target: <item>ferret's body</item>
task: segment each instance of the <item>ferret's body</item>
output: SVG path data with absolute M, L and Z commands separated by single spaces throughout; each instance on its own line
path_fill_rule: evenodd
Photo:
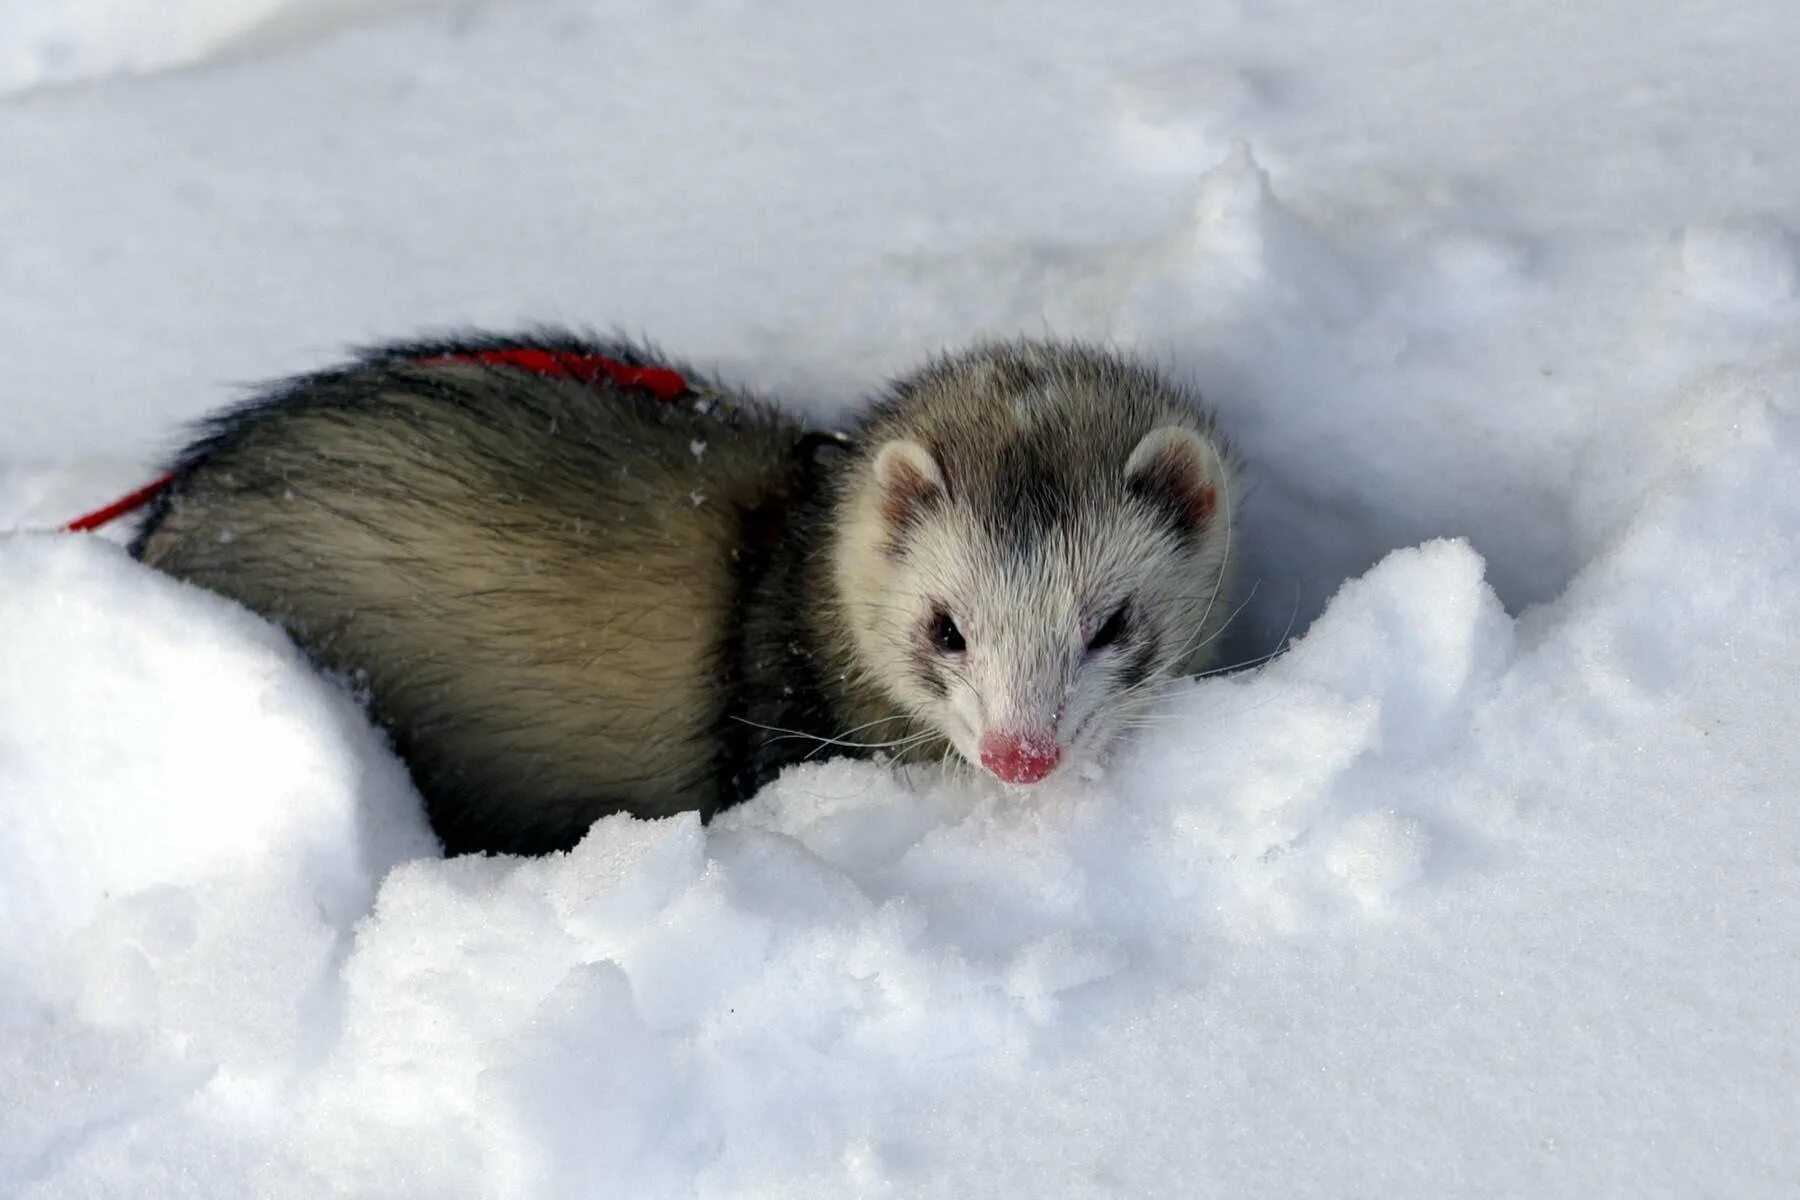
M 849 451 L 811 451 L 802 426 L 773 407 L 686 375 L 695 391 L 671 401 L 606 381 L 580 382 L 470 358 L 514 342 L 392 346 L 338 370 L 301 378 L 219 418 L 176 464 L 175 478 L 134 547 L 147 563 L 233 597 L 280 622 L 323 664 L 357 679 L 411 767 L 447 851 L 537 852 L 569 846 L 606 813 L 711 812 L 745 797 L 784 764 L 836 743 L 940 754 L 948 743 L 1003 778 L 1025 783 L 1103 746 L 1113 697 L 1198 664 L 1224 612 L 1232 475 L 1204 414 L 1186 394 L 1102 354 L 1062 346 L 1004 345 L 935 365 L 871 410 Z M 535 336 L 529 345 L 643 363 L 631 346 Z M 1088 648 L 1098 626 L 1122 603 L 1138 641 Z M 1116 669 L 1084 692 L 1081 677 L 1102 658 Z

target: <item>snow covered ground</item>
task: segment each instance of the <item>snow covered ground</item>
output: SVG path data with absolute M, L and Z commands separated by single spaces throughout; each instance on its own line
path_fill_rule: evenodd
M 28 1196 L 1795 1196 L 1800 1185 L 1800 429 L 1800 19 L 1786 3 L 1186 3 L 859 6 L 698 0 L 654 10 L 576 0 L 468 6 L 0 0 L 0 427 L 0 529 L 47 528 L 140 481 L 188 422 L 253 380 L 325 362 L 346 344 L 449 325 L 554 320 L 629 328 L 826 416 L 930 351 L 988 333 L 1052 331 L 1129 345 L 1200 382 L 1256 474 L 1241 545 L 1257 592 L 1237 631 L 1246 658 L 1304 630 L 1285 656 L 1179 693 L 1101 778 L 1007 796 L 970 780 L 840 761 L 799 768 L 717 823 L 606 821 L 570 856 L 528 861 L 436 858 L 404 772 L 346 695 L 308 670 L 278 632 L 230 604 L 140 569 L 103 538 L 0 533 L 0 1193 Z

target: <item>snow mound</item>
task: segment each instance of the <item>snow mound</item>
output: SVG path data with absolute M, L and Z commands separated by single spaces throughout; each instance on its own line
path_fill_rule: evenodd
M 334 1015 L 333 980 L 355 922 L 369 910 L 378 882 L 394 864 L 434 848 L 404 770 L 350 699 L 317 675 L 278 631 L 224 600 L 149 573 L 97 538 L 14 536 L 0 542 L 0 823 L 8 832 L 0 861 L 0 917 L 9 931 L 0 952 L 0 1044 L 8 1102 L 0 1108 L 0 1178 L 25 1176 L 87 1126 L 196 1088 L 209 1072 L 282 1073 L 310 1054 Z

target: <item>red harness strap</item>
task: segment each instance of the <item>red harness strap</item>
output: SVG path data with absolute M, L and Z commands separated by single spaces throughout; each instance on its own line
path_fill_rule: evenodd
M 124 496 L 104 507 L 84 515 L 62 527 L 62 532 L 88 532 L 105 525 L 113 520 L 146 504 L 174 480 L 174 473 L 169 471 L 143 487 Z
M 660 402 L 672 403 L 688 391 L 688 383 L 680 373 L 664 367 L 636 366 L 600 355 L 526 347 L 457 352 L 416 360 L 418 366 L 465 362 L 520 368 L 545 377 L 572 380 L 592 387 L 604 381 L 619 387 L 645 390 Z M 63 526 L 61 532 L 89 532 L 147 504 L 174 480 L 176 474 L 168 472 L 143 487 Z
M 444 363 L 475 362 L 487 365 L 517 367 L 545 377 L 570 379 L 592 386 L 604 380 L 620 387 L 644 389 L 661 402 L 673 402 L 689 389 L 682 374 L 668 368 L 634 366 L 600 355 L 532 348 L 503 348 L 450 354 L 418 360 L 418 365 L 435 365 Z

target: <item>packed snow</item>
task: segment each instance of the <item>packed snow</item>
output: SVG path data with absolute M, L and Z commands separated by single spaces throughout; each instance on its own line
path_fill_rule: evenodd
M 0 510 L 0 699 L 0 1193 L 23 1196 L 1794 1196 L 1800 1184 L 1800 157 L 1792 7 L 1507 3 L 899 6 L 680 4 L 649 13 L 580 0 L 455 5 L 0 0 Z M 540 859 L 440 858 L 403 767 L 347 690 L 241 607 L 137 566 L 106 536 L 45 532 L 145 480 L 190 422 L 255 380 L 326 363 L 347 345 L 445 327 L 531 321 L 628 328 L 830 421 L 890 373 L 981 335 L 1045 332 L 1107 340 L 1197 382 L 1248 461 L 1241 559 L 1254 588 L 1221 673 L 1175 689 L 1099 774 L 1008 792 L 970 772 L 820 759 L 715 821 L 605 819 L 573 853 Z

